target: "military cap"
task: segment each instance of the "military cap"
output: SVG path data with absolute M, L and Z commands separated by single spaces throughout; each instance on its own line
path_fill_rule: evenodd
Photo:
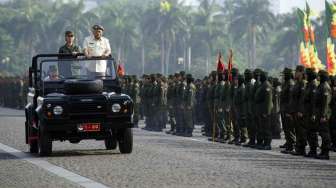
M 240 74 L 238 74 L 237 78 L 238 76 L 238 83 L 240 86 L 243 82 L 244 83 L 245 80 L 244 75 Z
M 267 80 L 268 74 L 267 72 L 263 71 L 261 71 L 260 74 L 260 81 L 263 82 Z
M 329 76 L 327 71 L 323 70 L 320 70 L 318 73 L 318 74 L 320 78 L 321 83 L 322 82 L 327 81 L 329 80 Z
M 99 30 L 104 31 L 104 30 L 103 26 L 97 24 L 93 26 L 92 29 L 95 30 Z
M 187 74 L 186 77 L 188 83 L 189 81 L 189 83 L 194 81 L 194 80 L 191 74 Z
M 180 74 L 183 78 L 184 77 L 186 73 L 184 72 L 186 71 L 180 71 L 179 75 Z
M 285 67 L 283 71 L 284 74 L 291 74 L 293 72 L 292 69 Z
M 304 72 L 305 68 L 305 67 L 301 65 L 297 65 L 296 68 L 296 70 L 294 71 L 299 72 Z
M 73 32 L 68 30 L 69 31 L 65 31 L 65 36 L 71 36 L 72 35 L 73 37 L 74 33 Z

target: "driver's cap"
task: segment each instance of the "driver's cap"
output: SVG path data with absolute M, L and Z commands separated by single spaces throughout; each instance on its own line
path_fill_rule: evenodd
M 99 30 L 104 31 L 104 30 L 103 26 L 97 24 L 93 26 L 92 29 L 95 30 Z

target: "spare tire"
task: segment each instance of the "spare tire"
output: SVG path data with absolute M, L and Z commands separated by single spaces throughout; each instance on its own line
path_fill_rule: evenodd
M 103 81 L 101 80 L 66 80 L 64 83 L 64 90 L 65 94 L 94 94 L 101 93 L 103 90 Z

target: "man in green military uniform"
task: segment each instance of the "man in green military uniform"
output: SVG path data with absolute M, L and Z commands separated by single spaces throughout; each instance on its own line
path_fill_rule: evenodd
M 74 41 L 75 37 L 73 32 L 71 31 L 66 31 L 65 34 L 65 44 L 59 48 L 58 54 L 70 54 L 74 55 L 80 52 L 80 48 L 76 45 L 75 46 Z M 59 71 L 62 76 L 67 77 L 71 76 L 72 75 L 71 68 L 71 62 L 65 62 L 67 61 L 61 62 L 63 61 L 59 62 Z
M 175 92 L 175 105 L 176 110 L 175 114 L 176 122 L 176 135 L 180 136 L 184 135 L 183 115 L 183 97 L 186 86 L 185 77 L 185 73 L 186 72 L 182 71 L 178 74 L 178 79 Z
M 257 149 L 266 150 L 271 150 L 272 133 L 271 122 L 270 123 L 273 105 L 272 96 L 273 98 L 272 90 L 272 86 L 267 79 L 267 73 L 261 70 L 260 77 L 261 86 L 257 89 L 255 97 L 256 103 L 259 108 L 258 117 L 259 115 L 259 129 L 257 135 Z
M 224 93 L 225 91 L 225 84 L 224 77 L 223 73 L 219 72 L 218 75 L 218 81 L 217 85 L 215 89 L 215 97 L 214 108 L 216 109 L 217 125 L 219 129 L 219 133 L 217 138 L 215 139 L 220 142 L 224 142 L 225 136 L 225 105 L 224 107 L 225 97 Z
M 332 151 L 336 152 L 336 78 L 335 76 L 331 76 L 331 81 L 332 95 L 332 99 L 330 104 L 331 110 L 330 125 L 330 133 L 332 145 L 331 148 Z
M 233 68 L 231 74 L 232 74 L 231 91 L 231 104 L 230 117 L 233 130 L 233 140 L 229 141 L 228 144 L 239 144 L 240 134 L 240 129 L 238 123 L 237 110 L 237 106 L 235 106 L 235 101 L 238 89 L 238 79 L 239 71 L 237 68 Z
M 135 127 L 138 127 L 139 118 L 139 114 L 140 98 L 139 94 L 140 90 L 139 86 L 138 81 L 135 75 L 133 75 L 131 76 L 130 85 L 130 97 L 132 98 L 134 106 L 134 112 L 133 119 Z
M 295 135 L 293 121 L 293 117 L 291 113 L 292 112 L 292 108 L 291 103 L 292 99 L 291 99 L 294 86 L 294 79 L 293 81 L 294 76 L 292 70 L 288 68 L 285 68 L 283 72 L 284 80 L 281 91 L 282 90 L 280 98 L 281 115 L 283 128 L 285 135 L 285 139 L 286 141 L 284 145 L 279 147 L 286 148 L 280 152 L 285 153 L 287 153 L 285 154 L 291 153 L 294 148 L 295 139 Z
M 306 87 L 306 82 L 304 78 L 304 66 L 300 65 L 296 67 L 295 76 L 295 82 L 296 80 L 292 93 L 291 104 L 293 112 L 292 114 L 294 119 L 293 124 L 295 128 L 296 140 L 295 151 L 290 154 L 296 155 L 300 155 L 304 156 L 306 154 L 305 151 L 306 144 L 307 142 L 305 129 L 304 127 L 305 125 L 303 117 L 304 107 L 304 95 Z
M 247 105 L 248 105 L 247 101 L 246 90 L 244 82 L 245 82 L 244 77 L 243 75 L 238 75 L 238 87 L 234 97 L 235 115 L 235 116 L 237 120 L 237 127 L 238 125 L 240 135 L 238 135 L 237 141 L 235 144 L 238 145 L 244 144 L 247 140 L 247 128 L 246 124 L 247 112 Z
M 183 99 L 183 118 L 184 130 L 184 134 L 181 136 L 192 137 L 193 127 L 193 110 L 195 103 L 195 98 L 196 88 L 194 84 L 193 83 L 194 79 L 193 79 L 191 74 L 188 74 L 186 77 L 187 84 L 184 92 Z
M 217 85 L 217 73 L 216 71 L 212 71 L 210 77 L 210 84 L 207 93 L 207 104 L 210 115 L 210 119 L 209 126 L 210 124 L 210 129 L 209 129 L 211 137 L 215 137 L 214 138 L 218 136 L 217 125 L 217 121 L 215 105 L 215 92 Z M 213 138 L 209 139 L 212 140 Z
M 251 133 L 255 132 L 254 127 L 254 111 L 253 107 L 254 97 L 253 89 L 254 87 L 252 83 L 252 81 L 253 75 L 251 70 L 247 69 L 246 69 L 244 73 L 245 81 L 245 87 L 246 87 L 245 91 L 246 95 L 245 95 L 247 103 L 247 107 L 246 122 L 248 135 L 249 141 L 247 144 L 243 145 L 243 147 L 251 147 L 255 145 L 255 138 L 253 134 Z
M 66 43 L 62 46 L 59 48 L 59 54 L 76 54 L 80 52 L 80 48 L 76 45 L 75 46 L 74 41 L 75 37 L 73 32 L 71 31 L 66 31 L 65 34 L 65 41 Z
M 316 158 L 320 159 L 329 160 L 329 153 L 331 142 L 329 124 L 330 113 L 331 113 L 330 105 L 332 94 L 331 88 L 328 82 L 329 81 L 329 77 L 327 72 L 323 70 L 319 71 L 320 84 L 317 89 L 317 93 L 316 98 L 317 98 L 316 105 L 317 116 L 316 116 L 318 123 L 319 129 L 319 133 L 322 139 L 321 152 Z
M 272 135 L 273 139 L 281 139 L 281 122 L 280 107 L 280 103 L 281 87 L 281 83 L 278 78 L 274 78 L 272 79 L 273 93 L 273 105 L 271 121 L 272 123 Z
M 308 143 L 309 145 L 310 150 L 306 156 L 307 157 L 315 158 L 317 154 L 318 140 L 317 138 L 318 126 L 316 118 L 316 108 L 315 110 L 316 102 L 316 93 L 318 85 L 317 79 L 317 73 L 312 69 L 307 67 L 306 71 L 307 83 L 304 95 L 304 113 L 303 113 L 305 129 Z
M 168 111 L 170 126 L 170 130 L 165 133 L 170 134 L 171 134 L 175 132 L 176 128 L 176 123 L 174 111 L 175 97 L 175 81 L 173 76 L 169 76 L 168 81 L 167 98 Z

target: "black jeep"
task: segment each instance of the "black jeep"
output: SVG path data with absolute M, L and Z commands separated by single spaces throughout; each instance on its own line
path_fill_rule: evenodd
M 27 104 L 25 108 L 25 117 L 26 115 L 25 130 L 26 142 L 29 146 L 31 153 L 38 153 L 42 156 L 49 156 L 52 152 L 52 141 L 68 141 L 72 143 L 78 143 L 84 139 L 89 139 L 104 140 L 105 144 L 107 150 L 116 149 L 118 144 L 121 153 L 131 153 L 133 145 L 133 136 L 131 128 L 133 127 L 133 101 L 129 96 L 122 94 L 118 76 L 116 73 L 116 64 L 113 58 L 109 57 L 108 58 L 94 57 L 89 59 L 80 54 L 75 55 L 47 54 L 41 54 L 32 58 L 32 65 L 29 69 L 29 91 L 27 97 Z

